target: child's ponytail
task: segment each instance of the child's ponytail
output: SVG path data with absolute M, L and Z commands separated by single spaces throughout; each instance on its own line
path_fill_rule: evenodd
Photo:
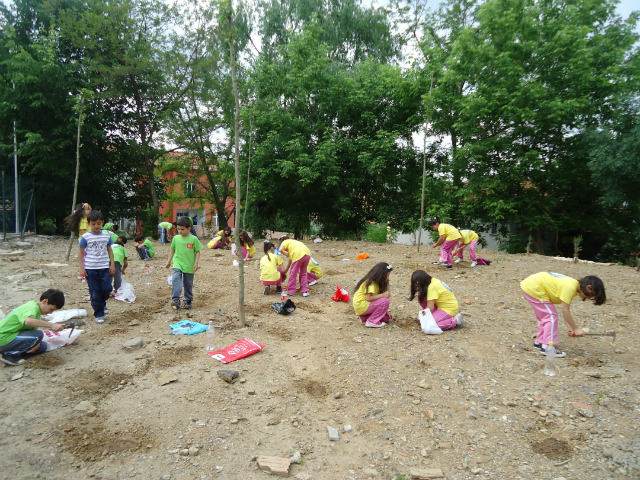
M 276 247 L 275 246 L 271 241 L 267 240 L 265 240 L 264 243 L 264 253 L 267 255 L 269 262 L 270 260 L 269 252 L 272 247 Z
M 418 299 L 421 304 L 427 297 L 428 288 L 432 280 L 432 277 L 422 270 L 417 270 L 412 274 L 411 281 L 411 295 L 408 301 L 412 301 L 415 297 L 418 293 Z
M 67 226 L 68 231 L 73 232 L 78 232 L 81 219 L 83 218 L 84 204 L 78 204 L 72 213 L 68 216 L 64 218 L 64 222 L 68 225 Z
M 441 221 L 439 218 L 440 217 L 435 217 L 429 221 L 429 226 L 434 226 L 442 222 Z
M 579 280 L 579 287 L 582 292 L 586 294 L 591 294 L 593 297 L 595 305 L 599 306 L 606 302 L 606 294 L 604 285 L 602 281 L 599 277 L 595 276 L 586 276 Z

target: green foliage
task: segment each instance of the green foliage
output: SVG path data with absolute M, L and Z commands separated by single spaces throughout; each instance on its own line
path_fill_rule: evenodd
M 366 229 L 366 233 L 362 236 L 363 240 L 372 242 L 381 243 L 387 243 L 387 238 L 388 232 L 386 224 L 369 224 Z
M 145 210 L 138 212 L 138 218 L 142 224 L 142 234 L 146 237 L 151 237 L 157 241 L 159 237 L 158 225 L 160 222 L 160 217 L 154 208 L 150 207 Z

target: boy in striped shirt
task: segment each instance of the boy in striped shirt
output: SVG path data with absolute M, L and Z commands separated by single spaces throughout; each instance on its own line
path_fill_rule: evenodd
M 102 323 L 106 320 L 105 313 L 107 313 L 106 302 L 112 290 L 111 277 L 115 272 L 114 258 L 111 246 L 113 241 L 107 232 L 101 230 L 104 222 L 102 213 L 93 209 L 87 216 L 89 230 L 80 239 L 78 256 L 81 276 L 86 277 L 89 288 L 92 306 L 94 310 L 94 315 L 96 323 Z

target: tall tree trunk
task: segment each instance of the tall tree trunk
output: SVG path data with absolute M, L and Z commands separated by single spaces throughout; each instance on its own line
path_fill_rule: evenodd
M 77 199 L 77 194 L 79 179 L 80 156 L 81 134 L 82 119 L 84 99 L 84 93 L 81 94 L 80 103 L 78 117 L 77 140 L 76 159 L 76 167 L 74 187 L 74 190 L 71 213 L 74 211 Z M 72 247 L 73 242 L 74 232 L 71 232 L 70 241 L 66 255 L 65 262 L 69 261 L 70 254 Z
M 247 179 L 245 201 L 245 207 L 243 213 L 243 230 L 246 230 L 246 216 L 249 194 L 249 181 L 250 177 L 251 157 L 252 138 L 253 130 L 253 115 L 250 120 L 250 135 L 249 139 L 248 160 L 248 164 Z
M 232 18 L 232 14 L 228 16 L 229 28 L 229 40 L 232 81 L 235 103 L 234 127 L 235 131 L 235 172 L 236 186 L 235 227 L 234 237 L 237 248 L 239 261 L 239 305 L 238 303 L 239 325 L 242 329 L 245 325 L 244 298 L 244 261 L 240 246 L 240 235 L 241 188 L 241 184 L 239 164 L 239 111 L 240 107 L 237 83 L 236 66 L 234 47 L 233 43 L 234 39 L 233 30 L 235 22 Z

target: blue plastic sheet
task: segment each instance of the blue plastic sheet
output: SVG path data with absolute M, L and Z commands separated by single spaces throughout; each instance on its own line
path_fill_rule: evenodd
M 171 331 L 170 333 L 174 335 L 184 334 L 187 335 L 192 335 L 204 332 L 208 329 L 208 325 L 206 325 L 188 320 L 185 319 L 175 324 L 170 325 Z

